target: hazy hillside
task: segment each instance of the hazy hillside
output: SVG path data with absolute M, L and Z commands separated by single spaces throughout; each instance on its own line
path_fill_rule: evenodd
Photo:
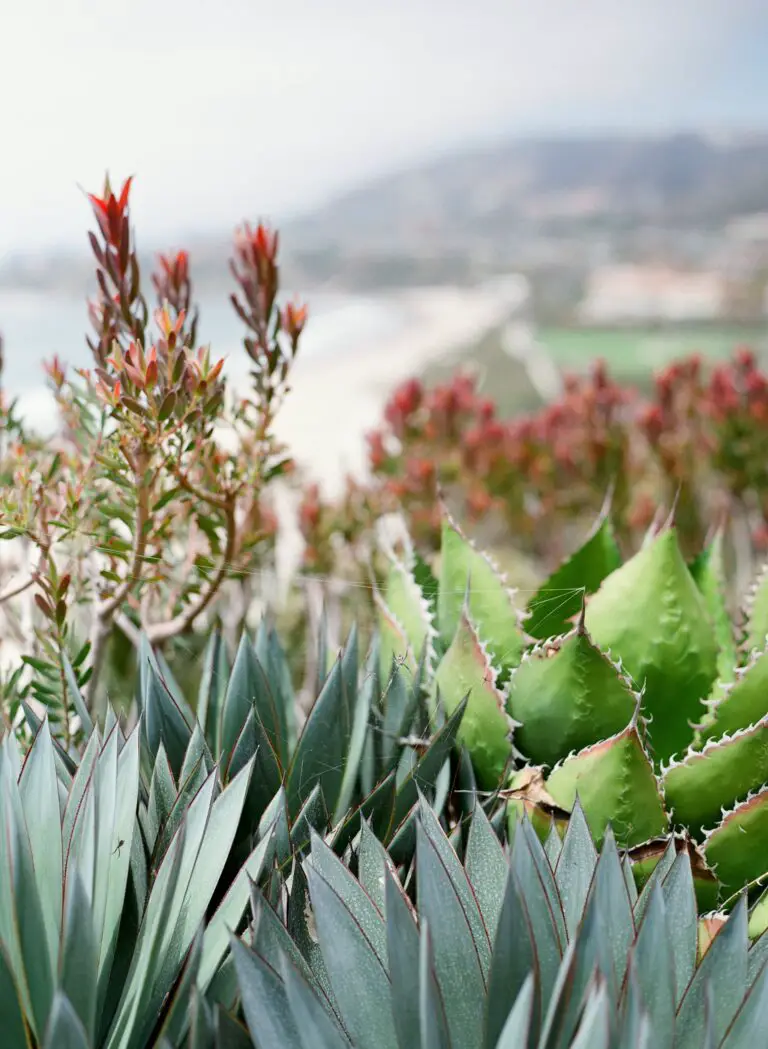
M 632 260 L 720 268 L 732 265 L 723 255 L 725 226 L 733 217 L 768 211 L 768 133 L 726 138 L 686 133 L 657 138 L 604 137 L 515 140 L 478 150 L 460 152 L 375 180 L 343 195 L 311 214 L 281 222 L 285 279 L 289 286 L 307 288 L 322 284 L 350 290 L 375 290 L 390 286 L 471 281 L 490 274 L 520 269 L 535 278 L 536 293 L 559 302 L 572 301 L 583 274 L 606 262 Z M 0 265 L 0 287 L 83 287 L 90 278 L 91 266 L 84 249 L 76 258 L 8 256 Z M 189 238 L 197 287 L 228 288 L 229 230 L 219 237 Z
M 385 177 L 337 198 L 324 208 L 289 227 L 294 242 L 402 242 L 427 233 L 438 236 L 500 232 L 523 225 L 604 220 L 631 224 L 664 222 L 709 227 L 738 214 L 768 209 L 768 134 L 717 139 L 694 133 L 651 139 L 613 137 L 514 141 L 477 151 L 444 157 L 424 166 Z

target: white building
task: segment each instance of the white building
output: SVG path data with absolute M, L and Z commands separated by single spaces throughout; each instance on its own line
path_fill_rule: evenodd
M 720 274 L 707 271 L 686 271 L 657 266 L 614 265 L 595 269 L 590 276 L 585 296 L 580 306 L 580 315 L 585 322 L 601 324 L 659 319 L 674 321 L 714 319 L 722 315 L 726 305 L 727 293 L 726 283 Z

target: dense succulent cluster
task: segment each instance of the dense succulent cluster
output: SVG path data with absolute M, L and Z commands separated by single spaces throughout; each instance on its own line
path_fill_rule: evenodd
M 355 492 L 327 505 L 308 492 L 314 510 L 302 522 L 310 553 L 307 567 L 319 567 L 318 551 L 328 550 L 328 536 L 360 537 L 382 511 L 402 510 L 420 550 L 439 548 L 441 521 L 434 494 L 438 486 L 448 493 L 454 512 L 468 522 L 485 521 L 489 514 L 503 523 L 518 544 L 555 563 L 563 554 L 563 527 L 597 513 L 609 484 L 614 488 L 613 516 L 618 538 L 634 549 L 660 503 L 677 499 L 677 522 L 682 546 L 687 552 L 701 546 L 710 520 L 724 513 L 747 521 L 757 547 L 766 548 L 768 512 L 768 380 L 750 350 L 738 349 L 730 361 L 708 368 L 698 354 L 672 364 L 656 375 L 650 397 L 615 381 L 601 361 L 585 376 L 566 376 L 561 397 L 528 416 L 500 419 L 494 402 L 479 390 L 476 377 L 460 371 L 449 381 L 430 388 L 413 378 L 391 394 L 381 427 L 368 435 L 370 482 L 362 492 L 350 481 Z
M 762 822 L 766 747 L 762 652 L 768 632 L 768 587 L 761 579 L 751 593 L 742 646 L 733 638 L 723 603 L 719 538 L 689 567 L 669 524 L 623 565 L 607 516 L 522 612 L 494 566 L 445 515 L 437 573 L 409 549 L 392 558 L 385 593 L 376 595 L 380 629 L 365 659 L 360 659 L 356 631 L 337 655 L 321 634 L 314 700 L 302 725 L 284 651 L 268 621 L 230 657 L 220 633 L 212 634 L 193 711 L 160 653 L 141 641 L 137 695 L 124 727 L 108 707 L 104 724 L 96 724 L 69 663 L 63 665 L 85 746 L 58 738 L 29 702 L 22 705 L 34 742 L 22 756 L 18 729 L 0 745 L 4 863 L 0 867 L 0 1002 L 10 1047 L 141 1049 L 148 1046 L 368 1049 L 420 1047 L 647 1049 L 651 1046 L 749 1048 L 768 1017 L 768 895 L 748 909 L 746 892 L 766 871 Z M 672 754 L 690 741 L 682 761 Z
M 544 835 L 554 813 L 566 821 L 578 795 L 597 841 L 611 823 L 621 846 L 636 847 L 675 828 L 684 829 L 700 846 L 702 866 L 712 866 L 725 896 L 768 873 L 768 766 L 765 759 L 768 736 L 768 578 L 764 573 L 752 591 L 740 644 L 726 610 L 722 542 L 719 534 L 692 564 L 685 564 L 672 523 L 656 531 L 638 553 L 623 563 L 607 515 L 602 516 L 586 543 L 535 594 L 524 613 L 493 564 L 444 515 L 438 577 L 413 553 L 393 559 L 385 595 L 377 597 L 383 655 L 413 667 L 421 651 L 432 672 L 433 705 L 451 713 L 468 693 L 469 700 L 458 737 L 470 753 L 480 786 L 507 794 L 511 817 L 524 808 Z
M 194 714 L 161 657 L 143 642 L 133 730 L 126 735 L 110 707 L 102 729 L 94 724 L 71 667 L 67 666 L 68 684 L 88 742 L 79 753 L 54 736 L 28 703 L 23 705 L 35 741 L 22 759 L 16 734 L 8 734 L 0 747 L 3 857 L 0 874 L 0 1010 L 10 1023 L 3 1046 L 102 1046 L 138 1049 L 148 1045 L 210 1045 L 196 1025 L 220 1034 L 216 1045 L 242 1044 L 225 1038 L 238 994 L 228 946 L 230 933 L 242 927 L 252 881 L 260 883 L 276 907 L 284 879 L 291 874 L 294 893 L 300 892 L 295 865 L 309 848 L 312 833 L 322 834 L 330 848 L 343 855 L 365 821 L 404 863 L 413 855 L 418 794 L 445 793 L 448 766 L 463 708 L 426 739 L 422 697 L 396 673 L 382 689 L 375 653 L 359 668 L 355 635 L 318 685 L 318 695 L 300 732 L 296 720 L 297 708 L 283 652 L 273 631 L 264 623 L 254 643 L 244 636 L 231 668 L 220 636 L 212 636 Z
M 311 488 L 300 511 L 313 568 L 332 570 L 334 539 L 351 544 L 381 511 L 406 507 L 422 550 L 440 546 L 429 563 L 403 539 L 372 561 L 376 631 L 363 659 L 356 626 L 336 653 L 321 626 L 306 698 L 295 691 L 290 661 L 269 618 L 232 648 L 251 607 L 246 579 L 268 534 L 264 488 L 290 466 L 271 429 L 307 320 L 304 306 L 279 303 L 278 236 L 263 225 L 238 231 L 231 268 L 252 376 L 247 396 L 225 403 L 224 365 L 199 344 L 187 253 L 162 256 L 153 279 L 159 306 L 151 329 L 129 217 L 130 182 L 92 197 L 97 293 L 90 310 L 94 369 L 73 379 L 56 359 L 47 367 L 64 428 L 50 445 L 30 435 L 3 402 L 1 539 L 18 540 L 33 554 L 28 577 L 0 594 L 5 609 L 30 595 L 32 647 L 0 686 L 0 1042 L 9 1049 L 474 1049 L 754 1049 L 768 1023 L 768 832 L 768 570 L 756 580 L 737 629 L 730 622 L 721 533 L 690 562 L 680 552 L 697 536 L 710 482 L 764 521 L 768 499 L 764 461 L 768 384 L 746 350 L 706 377 L 695 358 L 658 377 L 655 403 L 644 406 L 598 367 L 535 417 L 506 424 L 466 375 L 430 392 L 412 381 L 396 392 L 369 447 L 375 484 L 349 484 L 340 522 Z M 464 496 L 461 509 L 471 521 L 498 510 L 539 544 L 542 523 L 585 513 L 610 483 L 614 499 L 587 539 L 524 607 L 491 561 L 468 540 L 433 495 L 435 485 Z M 191 632 L 217 604 L 221 622 L 208 636 L 196 698 L 190 702 L 169 669 Z M 107 647 L 118 633 L 137 654 L 134 696 L 108 696 L 100 681 Z M 618 541 L 649 520 L 655 500 L 669 485 L 678 491 L 676 522 L 652 528 L 639 552 L 624 560 Z M 231 615 L 219 599 L 228 580 L 242 599 Z M 237 435 L 230 449 L 217 439 L 224 424 Z
M 449 835 L 425 796 L 409 795 L 411 847 L 398 853 L 382 844 L 364 810 L 329 827 L 320 779 L 299 808 L 282 786 L 258 819 L 251 801 L 263 791 L 257 753 L 228 775 L 210 761 L 211 730 L 196 722 L 177 773 L 169 756 L 179 744 L 179 710 L 162 672 L 147 653 L 141 720 L 127 737 L 114 719 L 92 734 L 78 764 L 62 751 L 43 722 L 24 760 L 12 735 L 0 745 L 1 821 L 6 860 L 0 869 L 0 1009 L 7 1048 L 222 1049 L 252 1045 L 261 1049 L 520 1049 L 647 1049 L 651 1046 L 751 1049 L 768 1021 L 768 934 L 749 942 L 766 924 L 742 896 L 731 914 L 698 915 L 690 852 L 670 839 L 639 895 L 630 857 L 607 831 L 598 856 L 581 808 L 575 805 L 563 841 L 554 827 L 543 845 L 525 816 L 515 824 L 510 846 L 499 837 L 477 797 Z

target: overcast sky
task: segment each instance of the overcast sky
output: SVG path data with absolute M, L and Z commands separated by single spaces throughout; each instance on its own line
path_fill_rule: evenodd
M 12 247 L 80 243 L 89 213 L 77 185 L 98 188 L 108 167 L 115 181 L 135 173 L 134 216 L 145 242 L 184 236 L 185 231 L 229 229 L 242 217 L 280 216 L 308 207 L 361 179 L 450 148 L 504 134 L 609 128 L 629 130 L 703 126 L 768 126 L 768 1 L 757 0 L 0 0 L 0 255 Z

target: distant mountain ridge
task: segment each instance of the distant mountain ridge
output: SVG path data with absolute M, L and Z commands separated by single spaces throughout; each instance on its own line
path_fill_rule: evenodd
M 284 277 L 289 287 L 311 288 L 316 284 L 348 290 L 379 290 L 384 287 L 459 282 L 498 272 L 569 266 L 584 270 L 601 262 L 650 257 L 674 263 L 700 265 L 716 255 L 725 227 L 734 218 L 768 212 L 768 130 L 745 134 L 680 133 L 650 137 L 613 134 L 512 139 L 472 150 L 466 149 L 378 178 L 336 196 L 324 206 L 280 224 L 283 247 Z M 26 256 L 21 252 L 0 261 L 0 287 L 81 290 L 92 282 L 92 264 L 84 246 L 80 253 Z M 231 240 L 228 231 L 220 236 L 189 236 L 195 286 L 227 290 L 230 280 L 227 263 Z M 147 266 L 155 264 L 148 252 Z
M 514 140 L 477 150 L 448 155 L 408 170 L 385 176 L 337 197 L 324 207 L 285 227 L 293 243 L 318 242 L 390 241 L 419 231 L 457 235 L 470 230 L 475 233 L 534 223 L 619 218 L 628 224 L 672 222 L 683 225 L 717 225 L 737 215 L 768 210 L 768 132 L 726 136 L 686 133 L 655 137 L 605 136 Z

